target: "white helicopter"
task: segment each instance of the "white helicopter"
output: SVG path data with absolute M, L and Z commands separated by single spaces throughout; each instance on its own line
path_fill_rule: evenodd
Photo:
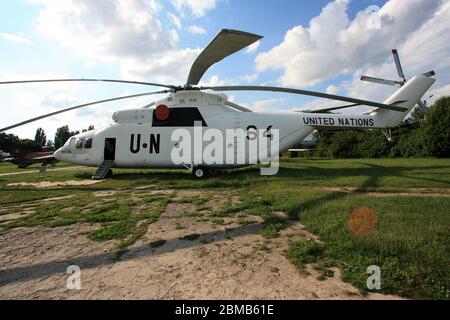
M 184 129 L 186 133 L 193 133 L 195 128 L 214 129 L 225 134 L 226 129 L 243 130 L 247 135 L 247 140 L 251 140 L 249 136 L 256 130 L 263 130 L 268 141 L 272 139 L 271 131 L 278 130 L 279 153 L 289 150 L 318 128 L 365 129 L 383 128 L 386 135 L 390 128 L 399 125 L 435 81 L 433 71 L 414 77 L 407 81 L 404 77 L 397 54 L 395 52 L 396 63 L 402 82 L 388 82 L 402 87 L 383 103 L 285 87 L 251 86 L 197 86 L 203 75 L 214 64 L 261 39 L 261 36 L 240 31 L 224 29 L 216 37 L 204 50 L 192 65 L 186 84 L 181 86 L 121 80 L 99 79 L 64 79 L 42 80 L 7 81 L 0 84 L 39 83 L 81 81 L 99 81 L 111 83 L 122 83 L 153 86 L 165 88 L 164 90 L 107 99 L 74 106 L 31 119 L 0 129 L 1 132 L 61 113 L 97 104 L 120 100 L 165 93 L 167 97 L 139 109 L 118 111 L 113 114 L 113 123 L 107 127 L 86 132 L 74 136 L 54 154 L 57 159 L 84 166 L 99 167 L 92 179 L 102 179 L 112 174 L 111 168 L 188 168 L 196 178 L 203 178 L 209 168 L 238 167 L 251 163 L 248 155 L 241 155 L 245 161 L 236 164 L 186 162 L 177 164 L 173 160 L 173 150 L 178 147 L 182 138 L 174 141 L 172 134 L 177 129 Z M 254 112 L 228 100 L 225 91 L 264 91 L 304 95 L 346 102 L 348 105 L 303 112 L 277 113 L 264 113 Z M 330 113 L 330 111 L 353 107 L 368 106 L 374 109 L 359 115 Z M 223 145 L 225 150 L 230 149 L 239 152 L 235 142 Z M 365 80 L 375 80 L 366 76 Z

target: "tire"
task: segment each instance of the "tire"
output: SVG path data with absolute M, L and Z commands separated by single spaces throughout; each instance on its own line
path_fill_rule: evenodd
M 202 167 L 195 167 L 192 172 L 192 175 L 197 179 L 202 179 L 207 175 L 207 171 L 206 168 Z

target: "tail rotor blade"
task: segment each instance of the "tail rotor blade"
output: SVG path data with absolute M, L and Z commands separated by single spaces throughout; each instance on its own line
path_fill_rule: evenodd
M 383 79 L 371 77 L 363 76 L 362 75 L 361 80 L 364 81 L 371 82 L 386 85 L 395 86 L 401 83 L 395 81 Z
M 435 71 L 432 70 L 432 71 L 427 72 L 421 75 L 428 77 L 431 77 L 436 75 Z
M 399 56 L 398 52 L 395 48 L 394 50 L 392 50 L 393 55 L 399 77 L 404 81 L 406 80 L 402 67 Z

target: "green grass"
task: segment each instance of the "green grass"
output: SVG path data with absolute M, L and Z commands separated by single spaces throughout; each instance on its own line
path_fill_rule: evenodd
M 367 266 L 376 265 L 382 269 L 382 293 L 397 294 L 409 297 L 429 297 L 439 299 L 449 299 L 449 284 L 450 274 L 449 270 L 450 254 L 449 248 L 450 198 L 387 197 L 382 199 L 362 195 L 358 196 L 336 193 L 305 192 L 300 199 L 279 202 L 280 207 L 289 208 L 291 215 L 296 214 L 309 231 L 319 236 L 326 245 L 321 249 L 312 242 L 292 242 L 287 255 L 300 269 L 306 263 L 319 261 L 326 265 L 333 265 L 341 267 L 343 279 L 366 292 Z M 362 206 L 370 208 L 376 212 L 379 223 L 375 234 L 364 237 L 359 237 L 351 233 L 347 228 L 348 218 L 353 209 Z M 288 199 L 290 195 L 285 195 L 284 199 Z
M 297 241 L 291 242 L 287 251 L 286 252 L 286 256 L 295 264 L 302 269 L 306 268 L 306 264 L 316 263 L 317 262 L 324 259 L 324 250 L 323 246 L 310 239 L 304 239 Z
M 38 200 L 36 212 L 17 220 L 0 224 L 0 232 L 18 227 L 45 226 L 58 227 L 80 222 L 98 225 L 96 230 L 87 235 L 97 241 L 115 240 L 119 248 L 125 248 L 144 235 L 149 224 L 155 222 L 168 203 L 173 201 L 174 195 L 145 196 L 132 201 L 129 193 L 134 187 L 154 185 L 158 188 L 184 189 L 189 188 L 203 189 L 208 192 L 222 194 L 226 197 L 237 189 L 240 195 L 240 203 L 234 204 L 228 201 L 220 208 L 203 216 L 198 213 L 209 197 L 192 197 L 176 201 L 193 204 L 196 209 L 184 214 L 193 219 L 206 218 L 221 224 L 231 217 L 243 225 L 253 222 L 249 216 L 256 215 L 263 218 L 264 224 L 261 235 L 269 239 L 278 236 L 281 230 L 287 226 L 287 220 L 273 213 L 277 211 L 287 212 L 289 219 L 300 221 L 311 232 L 319 236 L 323 245 L 304 239 L 291 242 L 285 255 L 302 270 L 306 264 L 313 264 L 322 280 L 331 275 L 329 268 L 335 266 L 340 267 L 344 280 L 366 292 L 367 266 L 378 265 L 381 269 L 381 292 L 417 298 L 449 299 L 450 259 L 449 245 L 450 197 L 422 196 L 373 197 L 366 192 L 411 192 L 410 188 L 420 188 L 419 192 L 447 193 L 450 186 L 450 159 L 368 159 L 346 160 L 298 159 L 282 159 L 279 175 L 275 176 L 260 176 L 258 166 L 216 173 L 204 180 L 194 180 L 186 170 L 116 170 L 113 179 L 93 185 L 40 190 L 30 187 L 11 187 L 8 183 L 89 179 L 95 169 L 88 168 L 77 171 L 25 174 L 18 176 L 0 176 L 0 209 L 7 208 L 0 215 L 20 211 L 19 205 Z M 371 208 L 379 220 L 374 235 L 359 237 L 349 232 L 347 226 L 350 213 L 360 206 Z M 93 191 L 116 190 L 119 194 L 105 199 L 94 199 L 100 203 L 92 208 Z M 39 200 L 71 194 L 73 198 L 44 203 Z M 335 188 L 356 188 L 360 193 L 349 193 Z M 1 165 L 0 172 L 11 169 Z M 177 229 L 185 228 L 179 223 Z
M 194 205 L 197 207 L 199 207 L 208 201 L 208 198 L 204 197 L 194 196 L 190 197 L 186 197 L 178 201 L 178 202 L 183 203 L 189 203 Z
M 20 227 L 44 226 L 51 227 L 59 227 L 77 223 L 99 224 L 100 228 L 87 234 L 90 239 L 97 241 L 118 240 L 117 244 L 118 248 L 125 248 L 132 244 L 142 236 L 147 230 L 148 225 L 155 222 L 161 213 L 164 212 L 166 206 L 171 200 L 172 195 L 161 196 L 148 207 L 145 206 L 147 202 L 143 200 L 134 201 L 129 199 L 129 194 L 125 194 L 106 200 L 92 199 L 89 192 L 77 190 L 73 195 L 75 196 L 70 198 L 48 203 L 38 204 L 34 203 L 33 209 L 35 212 L 23 218 L 9 222 L 6 222 L 0 225 L 0 230 L 8 230 Z M 135 212 L 135 208 L 139 206 L 144 206 L 140 211 Z M 97 206 L 92 207 L 92 201 L 97 202 Z M 17 211 L 17 207 L 12 210 Z M 11 213 L 9 209 L 6 213 Z
M 278 237 L 279 236 L 279 232 L 287 226 L 287 221 L 285 218 L 273 215 L 270 215 L 265 217 L 263 231 L 262 229 L 261 233 L 264 237 L 269 239 Z

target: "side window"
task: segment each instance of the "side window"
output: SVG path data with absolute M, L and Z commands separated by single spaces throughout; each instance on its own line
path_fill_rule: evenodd
M 92 138 L 88 138 L 90 139 L 87 139 L 84 145 L 84 148 L 89 149 L 93 148 L 92 147 Z
M 203 127 L 207 127 L 206 123 L 198 108 L 182 107 L 177 108 L 170 108 L 170 113 L 168 119 L 163 121 L 157 119 L 155 113 L 153 113 L 153 127 L 193 127 L 195 122 L 201 122 Z
M 78 139 L 75 146 L 77 149 L 81 149 L 83 147 L 84 139 Z

